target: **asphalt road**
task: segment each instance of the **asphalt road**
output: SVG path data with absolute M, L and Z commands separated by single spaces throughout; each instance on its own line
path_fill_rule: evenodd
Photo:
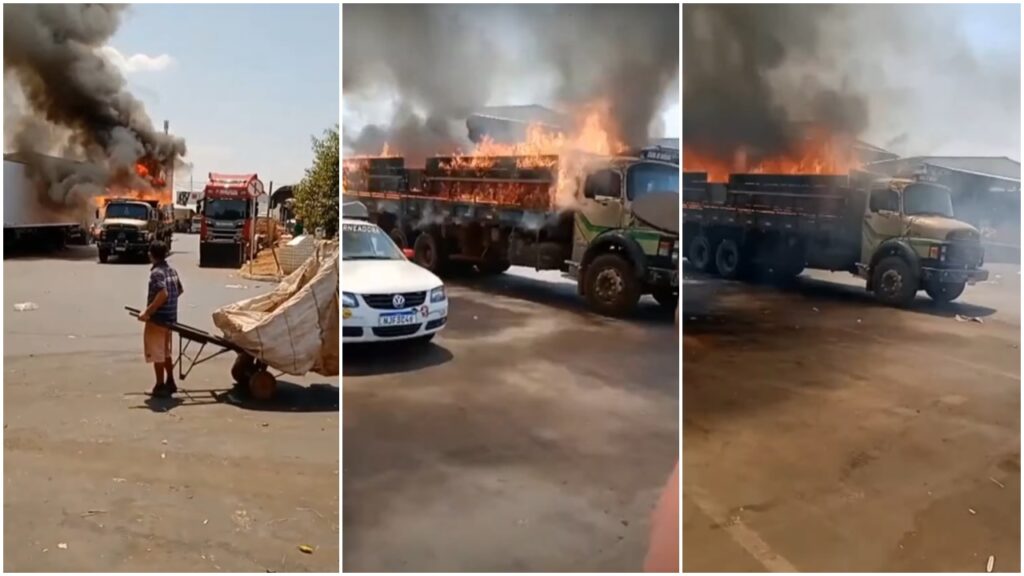
M 4 266 L 4 571 L 337 571 L 339 566 L 338 527 L 338 378 L 294 378 L 282 383 L 279 398 L 270 403 L 237 405 L 224 401 L 223 392 L 230 387 L 230 355 L 202 364 L 179 386 L 188 391 L 179 403 L 146 403 L 154 375 L 142 359 L 141 325 L 123 310 L 123 305 L 143 306 L 149 267 L 142 263 L 98 265 L 94 248 L 80 247 L 59 255 L 5 259 Z M 180 320 L 216 333 L 210 316 L 215 307 L 261 293 L 271 286 L 248 281 L 227 270 L 199 269 L 196 236 L 176 235 L 171 260 L 187 289 L 180 305 Z M 15 303 L 36 302 L 37 311 L 15 312 Z M 313 554 L 300 552 L 299 545 L 312 546 Z
M 648 301 L 634 320 L 613 320 L 589 313 L 571 285 L 550 274 L 534 274 L 515 269 L 492 279 L 450 283 L 451 315 L 448 327 L 427 349 L 387 346 L 344 348 L 343 524 L 344 570 L 354 571 L 639 571 L 646 553 L 651 509 L 678 459 L 678 343 L 673 319 Z
M 854 277 L 812 273 L 788 290 L 689 276 L 684 284 L 683 453 L 684 571 L 798 570 L 803 571 L 984 571 L 991 555 L 996 572 L 1020 572 L 1020 274 L 1017 266 L 991 265 L 992 282 L 968 288 L 962 301 L 943 310 L 923 297 L 908 311 L 874 304 Z M 982 321 L 957 321 L 956 314 Z

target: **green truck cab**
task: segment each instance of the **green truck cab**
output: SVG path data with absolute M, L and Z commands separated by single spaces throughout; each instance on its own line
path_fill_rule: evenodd
M 99 263 L 107 263 L 110 256 L 143 258 L 147 255 L 149 247 L 154 241 L 163 241 L 170 249 L 173 226 L 168 212 L 156 201 L 149 201 L 130 199 L 109 199 L 103 209 L 102 217 L 96 229 L 96 241 Z
M 987 280 L 988 272 L 983 269 L 984 254 L 979 231 L 968 223 L 956 219 L 953 211 L 950 189 L 937 184 L 904 179 L 885 178 L 872 180 L 867 190 L 868 200 L 863 220 L 861 256 L 857 272 L 868 281 L 868 286 L 882 302 L 904 305 L 912 301 L 918 290 L 924 290 L 933 300 L 944 303 L 951 302 L 960 296 L 968 284 Z

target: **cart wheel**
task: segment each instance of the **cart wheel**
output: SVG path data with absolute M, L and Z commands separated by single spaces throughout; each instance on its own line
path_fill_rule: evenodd
M 238 386 L 245 386 L 250 383 L 250 379 L 255 371 L 254 365 L 255 361 L 252 357 L 246 354 L 238 354 L 234 362 L 231 370 L 231 374 L 234 381 Z
M 249 387 L 251 395 L 256 399 L 261 400 L 269 400 L 273 397 L 276 386 L 276 378 L 266 370 L 260 370 L 253 374 L 249 381 Z

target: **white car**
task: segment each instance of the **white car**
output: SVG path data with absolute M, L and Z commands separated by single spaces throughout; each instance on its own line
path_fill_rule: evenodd
M 392 341 L 411 339 L 427 342 L 446 325 L 448 313 L 448 301 L 443 283 L 437 276 L 409 260 L 386 233 L 374 224 L 358 220 L 342 219 L 342 334 L 344 343 Z

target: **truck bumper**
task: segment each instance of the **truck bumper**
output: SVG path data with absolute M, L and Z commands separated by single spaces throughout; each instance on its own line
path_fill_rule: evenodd
M 937 281 L 943 283 L 961 283 L 974 284 L 974 283 L 987 280 L 989 275 L 989 271 L 982 269 L 975 269 L 971 270 L 931 268 L 926 267 L 922 269 L 922 276 L 925 281 Z
M 651 287 L 668 288 L 673 288 L 678 289 L 679 285 L 679 273 L 677 269 L 656 268 L 650 267 L 647 271 L 646 281 Z
M 119 242 L 101 241 L 97 243 L 98 249 L 102 250 L 114 255 L 121 254 L 139 254 L 147 252 L 150 245 L 148 242 Z

